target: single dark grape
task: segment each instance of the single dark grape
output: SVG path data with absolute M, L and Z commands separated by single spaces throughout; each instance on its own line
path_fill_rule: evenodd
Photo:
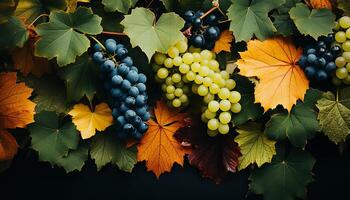
M 106 60 L 103 54 L 104 53 L 97 51 L 99 52 L 96 52 L 94 53 L 92 59 L 93 57 L 93 60 L 95 63 L 100 64 L 102 63 Z
M 316 49 L 312 48 L 311 48 L 307 50 L 307 54 L 316 54 Z
M 195 12 L 191 10 L 189 10 L 184 13 L 184 18 L 187 22 L 191 22 L 192 20 L 195 16 Z
M 194 18 L 192 21 L 192 25 L 196 28 L 198 28 L 202 26 L 202 20 L 198 17 Z
M 307 58 L 307 56 L 303 55 L 302 55 L 298 62 L 301 67 L 304 68 L 305 68 L 308 63 Z
M 119 48 L 118 50 L 117 48 L 116 55 L 117 55 L 119 59 L 123 59 L 127 56 L 128 52 L 129 51 L 125 48 Z
M 327 73 L 323 70 L 319 70 L 317 73 L 317 77 L 316 75 L 318 81 L 324 81 L 328 79 L 328 77 Z
M 336 45 L 331 48 L 331 52 L 334 57 L 338 57 L 341 53 L 341 51 L 342 51 L 340 46 Z
M 310 66 L 309 66 L 305 68 L 305 74 L 308 76 L 306 77 L 313 78 L 315 76 L 316 72 L 315 68 Z
M 123 90 L 128 91 L 131 87 L 131 83 L 127 80 L 124 79 L 122 82 L 121 87 Z
M 130 96 L 126 98 L 125 101 L 126 105 L 129 107 L 131 107 L 135 105 L 136 101 L 134 97 Z
M 215 40 L 220 36 L 220 32 L 218 32 L 218 30 L 214 27 L 209 27 L 206 31 L 206 37 L 210 40 Z
M 326 65 L 325 69 L 327 73 L 328 71 L 328 73 L 334 71 L 336 68 L 336 64 L 334 62 L 330 62 Z
M 193 46 L 198 47 L 196 48 L 200 48 L 203 47 L 205 43 L 205 39 L 204 39 L 203 35 L 198 35 L 194 36 L 192 40 Z
M 317 54 L 321 56 L 327 52 L 325 51 L 327 51 L 325 47 L 318 47 L 317 52 Z
M 137 72 L 133 70 L 130 70 L 126 77 L 126 79 L 130 81 L 130 83 L 134 83 L 133 84 L 137 82 L 139 78 L 139 76 Z
M 135 111 L 134 111 L 130 109 L 126 111 L 125 114 L 125 118 L 128 122 L 132 122 L 134 119 L 136 115 Z
M 132 67 L 133 63 L 133 61 L 131 57 L 128 56 L 126 57 L 122 60 L 122 63 L 125 63 L 127 66 Z
M 142 73 L 140 73 L 139 76 L 138 82 L 143 83 L 145 84 L 147 80 L 147 77 Z
M 139 91 L 137 87 L 133 86 L 129 89 L 129 95 L 133 97 L 138 97 L 139 93 Z
M 316 55 L 314 54 L 309 54 L 307 57 L 307 59 L 308 63 L 313 64 L 317 59 Z
M 321 67 L 325 67 L 327 62 L 326 62 L 325 58 L 321 57 L 317 59 L 318 66 Z
M 114 86 L 117 86 L 121 84 L 123 80 L 123 79 L 120 75 L 116 75 L 114 76 L 113 76 L 111 81 Z
M 116 119 L 117 122 L 119 126 L 124 126 L 126 124 L 126 120 L 124 116 L 122 114 L 120 117 L 119 115 Z
M 327 63 L 328 62 L 332 61 L 334 58 L 332 54 L 333 53 L 327 52 L 322 56 L 326 59 Z
M 146 97 L 143 95 L 138 95 L 136 98 L 136 105 L 139 106 L 144 106 L 146 103 Z

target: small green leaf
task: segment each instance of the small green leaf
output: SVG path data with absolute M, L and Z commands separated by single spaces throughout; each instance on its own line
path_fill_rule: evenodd
M 31 144 L 31 148 L 37 151 L 39 155 L 39 159 L 42 161 L 47 161 L 52 164 L 56 164 L 60 158 L 68 155 L 69 150 L 73 150 L 77 149 L 80 137 L 78 132 L 75 127 L 70 121 L 60 125 L 58 116 L 53 112 L 44 111 L 35 115 L 35 123 L 31 124 L 28 128 L 32 139 Z
M 261 104 L 255 104 L 254 93 L 254 85 L 248 78 L 241 76 L 237 75 L 234 79 L 236 81 L 237 85 L 235 89 L 236 90 L 241 93 L 241 98 L 240 103 L 242 107 L 242 109 L 240 113 L 233 115 L 233 121 L 234 125 L 238 126 L 243 124 L 247 122 L 249 120 L 254 120 L 261 116 L 262 116 L 264 110 L 263 109 L 260 105 Z
M 98 67 L 91 59 L 87 53 L 77 58 L 76 62 L 65 67 L 61 69 L 60 76 L 65 80 L 66 84 L 68 101 L 78 101 L 86 95 L 90 102 L 91 102 L 95 94 L 98 87 L 99 82 L 98 71 Z
M 307 152 L 296 149 L 293 149 L 288 156 L 285 156 L 281 149 L 279 147 L 278 152 L 276 156 L 272 160 L 271 164 L 266 164 L 262 167 L 254 170 L 249 178 L 250 182 L 250 191 L 256 194 L 262 194 L 265 200 L 291 200 L 299 198 L 304 200 L 306 197 L 306 187 L 309 183 L 313 181 L 311 171 L 315 163 L 315 159 Z
M 162 14 L 157 22 L 155 22 L 155 16 L 153 12 L 145 8 L 137 8 L 132 10 L 132 12 L 130 15 L 126 15 L 124 20 L 120 23 L 125 27 L 124 31 L 129 37 L 131 43 L 133 47 L 139 46 L 142 50 L 147 56 L 150 61 L 153 55 L 157 51 L 162 53 L 166 53 L 169 48 L 184 37 L 181 31 L 184 25 L 184 21 L 181 17 L 174 13 L 170 13 Z
M 15 14 L 17 16 L 25 19 L 27 23 L 32 23 L 38 16 L 45 13 L 49 13 L 50 11 L 57 10 L 65 10 L 66 8 L 66 1 L 64 0 L 20 0 L 16 9 Z
M 82 144 L 81 146 L 80 144 L 77 150 L 70 150 L 67 156 L 65 156 L 61 158 L 57 161 L 57 165 L 63 167 L 67 173 L 71 172 L 76 170 L 81 171 L 81 170 L 85 163 L 88 159 L 88 150 L 89 150 L 87 145 Z
M 18 0 L 2 0 L 0 3 L 0 24 L 6 22 L 12 15 L 16 8 Z
M 270 11 L 282 5 L 286 0 L 253 0 L 249 1 L 245 0 L 232 0 L 232 4 L 228 11 L 227 16 L 231 21 L 230 30 L 233 31 L 236 41 L 247 41 L 251 39 L 255 35 L 258 39 L 263 40 L 273 35 L 273 33 L 277 31 L 268 15 Z
M 139 0 L 102 0 L 102 4 L 105 6 L 105 10 L 108 12 L 112 12 L 117 11 L 122 13 L 127 14 L 130 8 L 134 6 L 137 2 Z
M 66 13 L 63 11 L 53 11 L 50 15 L 50 21 L 47 23 L 43 23 L 37 26 L 36 31 L 41 37 L 36 44 L 35 54 L 38 56 L 50 59 L 57 57 L 57 62 L 60 67 L 74 62 L 77 56 L 79 56 L 86 52 L 90 45 L 90 41 L 84 34 L 90 34 L 95 35 L 102 32 L 102 27 L 100 24 L 102 19 L 98 16 L 93 14 L 91 9 L 84 7 L 80 7 L 73 13 Z
M 111 163 L 118 166 L 122 171 L 131 172 L 133 168 L 137 161 L 136 151 L 137 152 L 136 146 L 128 148 L 120 141 L 115 136 L 113 132 L 105 132 L 95 136 L 92 141 L 91 146 L 91 158 L 94 159 L 98 169 L 99 170 L 104 166 L 109 163 Z
M 350 112 L 349 97 L 348 92 L 349 94 L 349 88 L 339 91 L 340 94 L 337 94 L 337 98 L 330 92 L 325 93 L 322 99 L 319 100 L 316 105 L 319 110 L 318 119 L 322 130 L 329 138 L 332 141 L 336 144 L 346 140 L 347 137 L 350 133 Z
M 261 129 L 262 127 L 259 123 L 250 122 L 238 127 L 236 131 L 240 134 L 235 137 L 235 142 L 239 145 L 242 155 L 239 159 L 239 170 L 244 169 L 250 165 L 256 163 L 259 168 L 265 163 L 271 162 L 272 157 L 276 154 L 275 145 L 276 141 L 269 140 Z
M 317 113 L 313 109 L 315 105 L 316 100 L 315 99 L 320 97 L 319 93 L 312 90 L 309 90 L 306 95 L 304 103 L 298 102 L 296 106 L 294 106 L 290 113 L 286 112 L 272 115 L 271 119 L 267 122 L 265 132 L 268 137 L 275 140 L 282 140 L 288 138 L 293 145 L 297 147 L 305 147 L 307 139 L 312 137 L 316 132 L 321 130 L 317 120 Z
M 23 47 L 23 46 L 28 39 L 29 38 L 29 34 L 27 30 L 22 21 L 17 18 L 13 16 L 13 17 L 9 18 L 7 22 L 0 25 L 1 26 L 0 31 L 0 49 L 8 49 L 12 50 L 16 47 Z
M 311 12 L 309 9 L 306 5 L 302 3 L 295 4 L 297 5 L 291 9 L 289 13 L 291 18 L 302 35 L 309 35 L 316 39 L 321 36 L 324 35 L 331 33 L 334 26 L 335 16 L 329 9 L 313 9 Z

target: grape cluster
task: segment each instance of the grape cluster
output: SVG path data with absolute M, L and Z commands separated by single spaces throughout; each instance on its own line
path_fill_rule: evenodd
M 335 30 L 335 41 L 341 46 L 341 50 L 343 51 L 342 55 L 336 58 L 335 63 L 337 67 L 335 75 L 333 80 L 334 84 L 339 85 L 343 83 L 348 85 L 349 83 L 350 85 L 350 17 L 346 16 L 339 18 Z
M 113 39 L 107 39 L 104 46 L 97 44 L 94 45 L 93 61 L 100 65 L 100 76 L 104 83 L 104 87 L 108 92 L 111 98 L 111 103 L 113 110 L 112 112 L 118 132 L 119 137 L 124 139 L 130 137 L 137 139 L 140 139 L 142 136 L 148 129 L 147 121 L 149 120 L 150 116 L 147 105 L 147 101 L 148 97 L 146 91 L 146 84 L 147 79 L 145 75 L 138 72 L 138 68 L 133 65 L 133 59 L 128 55 L 128 51 L 123 44 L 119 44 Z
M 237 83 L 232 79 L 230 79 L 230 74 L 226 71 L 220 71 L 219 64 L 215 59 L 215 54 L 208 50 L 203 50 L 195 48 L 190 48 L 187 50 L 187 44 L 185 41 L 181 41 L 167 51 L 167 55 L 159 53 L 155 54 L 154 58 L 156 74 L 156 78 L 162 83 L 162 89 L 166 94 L 166 98 L 171 101 L 172 106 L 177 107 L 188 104 L 189 87 L 191 87 L 192 92 L 197 95 L 203 97 L 203 112 L 201 117 L 203 122 L 207 123 L 208 131 L 208 135 L 213 136 L 217 135 L 219 133 L 226 134 L 230 131 L 229 123 L 231 122 L 232 114 L 241 112 L 241 104 L 239 103 L 241 96 L 239 92 L 233 90 Z M 176 83 L 174 84 L 183 83 L 183 84 L 173 86 L 174 81 Z
M 319 37 L 315 43 L 304 48 L 304 53 L 299 60 L 299 64 L 303 69 L 306 75 L 310 81 L 314 81 L 321 82 L 329 80 L 332 75 L 336 69 L 335 58 L 341 54 L 340 46 L 336 45 L 332 45 L 334 37 L 333 33 L 325 37 Z
M 191 27 L 191 35 L 189 38 L 189 43 L 195 47 L 197 48 L 206 49 L 210 50 L 214 48 L 216 40 L 219 38 L 221 32 L 218 26 L 218 18 L 215 14 L 211 14 L 202 19 L 202 17 L 204 13 L 200 11 L 195 12 L 191 10 L 189 10 L 184 13 L 184 18 L 186 22 L 185 26 L 185 30 Z

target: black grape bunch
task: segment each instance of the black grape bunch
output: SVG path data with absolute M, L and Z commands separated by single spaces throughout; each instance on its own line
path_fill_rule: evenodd
M 335 60 L 341 53 L 341 47 L 333 43 L 334 39 L 334 34 L 331 33 L 326 36 L 319 37 L 317 41 L 310 45 L 308 45 L 304 48 L 304 52 L 299 61 L 299 64 L 303 69 L 306 75 L 311 82 L 322 83 L 330 80 L 335 72 L 337 67 L 335 61 Z
M 218 16 L 214 14 L 209 14 L 207 17 L 206 15 L 203 19 L 204 13 L 201 11 L 197 11 L 195 12 L 191 10 L 187 10 L 189 11 L 186 11 L 183 17 L 184 18 L 186 22 L 185 26 L 185 30 L 189 31 L 189 35 L 188 39 L 189 41 L 189 45 L 191 45 L 197 48 L 212 50 L 214 48 L 215 44 L 219 37 L 221 32 L 219 26 L 218 28 L 219 23 L 218 22 L 219 18 Z
M 146 84 L 147 79 L 144 74 L 138 72 L 138 68 L 133 65 L 134 63 L 132 58 L 128 55 L 128 51 L 124 45 L 116 42 L 114 39 L 106 39 L 104 46 L 100 44 L 95 44 L 93 56 L 93 61 L 100 65 L 100 77 L 104 84 L 104 88 L 111 98 L 111 106 L 113 109 L 112 114 L 114 118 L 115 124 L 118 130 L 118 134 L 120 138 L 124 139 L 131 137 L 138 139 L 142 138 L 143 134 L 148 130 L 148 126 L 147 122 L 150 118 L 150 114 L 148 110 L 147 101 L 148 98 Z

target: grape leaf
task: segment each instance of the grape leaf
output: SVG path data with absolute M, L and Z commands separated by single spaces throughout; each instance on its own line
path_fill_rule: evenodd
M 67 113 L 69 105 L 66 100 L 66 95 L 65 86 L 63 82 L 57 76 L 48 75 L 40 78 L 32 77 L 34 76 L 29 76 L 24 79 L 27 85 L 33 88 L 34 90 L 32 101 L 37 104 L 35 108 L 36 112 L 40 112 L 45 110 L 48 111 L 53 111 L 59 113 Z
M 305 199 L 306 195 L 306 191 L 305 186 L 313 181 L 311 171 L 315 163 L 315 159 L 307 152 L 300 150 L 296 149 L 292 149 L 289 155 L 285 155 L 285 154 L 281 148 L 277 148 L 277 154 L 272 160 L 271 164 L 266 164 L 259 168 L 254 170 L 249 178 L 251 182 L 249 187 L 250 191 L 256 194 L 262 194 L 265 200 L 292 200 L 298 198 Z
M 293 145 L 297 147 L 305 147 L 307 140 L 313 136 L 315 132 L 320 131 L 320 127 L 317 120 L 317 114 L 314 110 L 315 104 L 317 100 L 321 95 L 320 91 L 311 89 L 305 95 L 304 103 L 298 102 L 296 106 L 292 109 L 290 113 L 286 112 L 276 114 L 272 115 L 270 120 L 271 121 L 267 122 L 265 132 L 268 137 L 277 140 L 282 140 L 288 138 Z
M 201 9 L 203 2 L 203 0 L 160 0 L 163 4 L 165 8 L 169 11 L 175 11 L 178 13 L 182 13 L 190 9 L 191 10 L 197 10 Z M 211 6 L 209 9 L 212 8 Z
M 144 135 L 137 147 L 138 147 L 137 161 L 146 161 L 146 166 L 149 171 L 153 171 L 157 178 L 163 173 L 170 171 L 174 163 L 177 163 L 182 166 L 183 165 L 184 157 L 186 151 L 174 137 L 173 137 L 177 130 L 185 125 L 184 120 L 187 114 L 180 113 L 166 106 L 164 102 L 158 101 L 154 110 L 155 120 L 151 119 L 148 121 L 149 127 L 148 131 Z
M 17 16 L 24 19 L 27 23 L 31 23 L 40 15 L 55 10 L 62 10 L 66 9 L 66 1 L 64 0 L 20 0 L 16 9 L 15 14 Z
M 130 8 L 134 6 L 137 2 L 139 0 L 102 0 L 102 4 L 105 6 L 105 10 L 108 12 L 112 12 L 117 11 L 122 13 L 127 14 Z
M 227 16 L 231 20 L 230 29 L 234 34 L 236 41 L 247 41 L 251 39 L 255 35 L 258 39 L 263 40 L 273 35 L 276 30 L 271 20 L 268 16 L 268 13 L 272 10 L 278 7 L 284 3 L 284 0 L 253 0 L 249 1 L 245 0 L 236 0 L 231 2 L 233 3 L 228 10 Z
M 330 10 L 326 9 L 313 9 L 311 12 L 309 9 L 306 5 L 302 3 L 295 4 L 297 5 L 291 9 L 289 13 L 291 18 L 302 35 L 309 35 L 316 39 L 321 36 L 324 35 L 331 33 L 334 26 L 335 16 Z
M 309 82 L 304 73 L 297 63 L 302 53 L 302 49 L 297 49 L 289 39 L 278 37 L 262 41 L 254 40 L 248 41 L 248 50 L 240 53 L 241 59 L 237 61 L 238 68 L 240 69 L 240 74 L 249 77 L 256 77 L 260 80 L 256 83 L 255 92 L 255 102 L 261 104 L 265 111 L 269 109 L 274 109 L 277 105 L 281 105 L 289 111 L 291 110 L 293 106 L 297 101 L 299 99 L 303 100 L 307 89 L 309 88 Z
M 16 140 L 12 135 L 13 134 L 9 133 L 6 129 L 0 129 L 0 163 L 4 161 L 11 160 L 12 160 L 15 155 L 16 155 L 18 147 L 19 147 Z
M 123 26 L 119 23 L 123 20 L 124 16 L 122 13 L 116 12 L 105 12 L 103 5 L 101 3 L 93 1 L 91 4 L 92 4 L 92 8 L 94 13 L 102 18 L 101 26 L 102 26 L 104 31 L 117 32 L 123 32 Z
M 7 21 L 12 15 L 16 8 L 18 1 L 19 0 L 2 0 L 0 3 L 0 24 L 7 22 Z
M 272 158 L 276 153 L 275 149 L 275 145 L 276 141 L 269 140 L 266 136 L 262 131 L 262 127 L 259 123 L 250 122 L 238 127 L 236 131 L 240 134 L 234 138 L 235 142 L 238 143 L 242 155 L 239 159 L 239 170 L 244 169 L 250 165 L 256 163 L 259 168 L 265 163 L 270 163 Z
M 43 58 L 36 57 L 34 54 L 34 47 L 35 39 L 31 37 L 29 39 L 22 48 L 15 48 L 12 54 L 12 57 L 14 68 L 18 69 L 25 76 L 26 76 L 30 73 L 37 77 L 41 77 L 44 73 L 49 73 L 52 71 L 51 66 L 48 60 Z
M 66 84 L 68 101 L 78 101 L 86 95 L 90 102 L 91 102 L 98 87 L 99 80 L 98 73 L 98 65 L 94 64 L 88 54 L 84 54 L 77 58 L 76 62 L 65 67 L 60 70 L 60 76 L 65 80 Z
M 350 5 L 348 0 L 337 0 L 337 4 L 339 9 L 343 10 L 345 15 L 349 16 L 350 14 Z
M 307 1 L 310 5 L 312 8 L 319 9 L 326 8 L 330 10 L 332 10 L 332 5 L 331 0 L 307 0 Z
M 91 9 L 84 7 L 80 7 L 73 13 L 66 13 L 63 11 L 55 11 L 51 12 L 49 22 L 40 24 L 37 26 L 36 31 L 41 37 L 36 44 L 35 54 L 40 57 L 44 57 L 50 59 L 57 57 L 57 63 L 60 67 L 74 62 L 77 56 L 79 56 L 86 52 L 90 45 L 90 41 L 85 34 L 90 34 L 95 35 L 102 32 L 101 19 L 99 16 L 93 14 Z
M 81 171 L 81 170 L 85 163 L 88 159 L 88 152 L 89 150 L 87 145 L 83 144 L 82 144 L 80 145 L 79 145 L 78 149 L 74 150 L 69 150 L 67 156 L 62 157 L 57 160 L 57 165 L 63 167 L 67 173 L 71 172 L 76 170 Z
M 74 12 L 76 9 L 79 2 L 86 3 L 90 3 L 90 0 L 66 0 L 67 6 L 67 12 Z
M 252 82 L 247 78 L 242 76 L 237 75 L 233 77 L 235 81 L 236 81 L 237 85 L 235 89 L 236 90 L 241 94 L 241 98 L 240 103 L 242 106 L 242 111 L 232 116 L 233 124 L 236 126 L 241 125 L 245 123 L 249 120 L 254 120 L 261 116 L 262 115 L 264 110 L 263 109 L 260 105 L 261 104 L 255 104 L 254 101 L 254 86 Z
M 28 39 L 29 38 L 29 34 L 27 30 L 22 21 L 17 18 L 13 16 L 13 17 L 9 18 L 7 22 L 2 24 L 1 23 L 0 34 L 0 50 L 3 49 L 8 49 L 12 50 L 16 47 L 23 47 L 23 46 Z
M 325 93 L 322 98 L 318 101 L 316 106 L 319 110 L 318 117 L 319 123 L 323 132 L 328 136 L 330 140 L 336 144 L 340 142 L 345 141 L 346 137 L 350 134 L 350 107 L 349 103 L 350 99 L 348 95 L 350 88 L 347 88 L 339 91 L 336 98 L 331 92 Z
M 94 159 L 98 170 L 100 170 L 104 166 L 109 163 L 111 163 L 118 166 L 120 170 L 127 172 L 132 172 L 132 170 L 137 161 L 137 150 L 135 146 L 128 148 L 117 138 L 115 133 L 111 132 L 109 128 L 108 131 L 97 135 L 92 139 L 91 148 L 91 158 Z
M 131 43 L 133 47 L 139 46 L 142 50 L 147 56 L 150 62 L 153 55 L 156 51 L 163 53 L 166 53 L 168 49 L 178 41 L 184 38 L 184 36 L 180 30 L 184 27 L 184 21 L 181 17 L 174 13 L 167 13 L 161 15 L 157 22 L 155 22 L 155 14 L 151 11 L 145 8 L 136 8 L 132 10 L 131 15 L 126 15 L 124 20 L 120 23 L 125 27 L 124 31 L 129 37 Z
M 190 165 L 197 167 L 202 174 L 203 178 L 209 178 L 215 181 L 217 184 L 221 182 L 227 174 L 229 172 L 236 172 L 239 162 L 238 160 L 241 155 L 238 145 L 234 142 L 234 138 L 231 134 L 223 135 L 218 135 L 214 137 L 211 137 L 206 134 L 207 128 L 202 122 L 195 121 L 183 128 L 178 131 L 175 136 L 177 140 L 181 142 L 186 147 L 191 149 L 188 158 Z
M 106 103 L 100 103 L 91 111 L 89 107 L 83 104 L 76 104 L 73 108 L 68 114 L 72 116 L 72 120 L 75 125 L 80 132 L 82 139 L 86 139 L 90 138 L 95 135 L 96 131 L 96 130 L 101 131 L 103 131 L 113 123 L 113 120 L 112 111 Z
M 274 19 L 274 25 L 276 28 L 278 33 L 284 36 L 288 36 L 294 34 L 295 34 L 298 32 L 296 27 L 289 15 L 289 12 L 292 7 L 296 7 L 294 6 L 302 0 L 286 0 L 285 4 L 284 4 L 276 9 L 276 10 L 272 15 L 272 16 Z
M 218 54 L 219 53 L 222 51 L 229 52 L 231 52 L 231 44 L 234 38 L 231 31 L 225 30 L 220 34 L 220 36 L 216 42 L 215 41 L 215 45 L 213 51 Z
M 61 158 L 67 156 L 70 150 L 74 150 L 78 148 L 79 138 L 79 134 L 76 130 L 74 125 L 69 121 L 63 124 L 59 124 L 59 118 L 56 113 L 47 111 L 43 111 L 35 115 L 35 123 L 28 126 L 32 140 L 31 144 L 31 148 L 37 151 L 39 155 L 39 159 L 42 161 L 48 161 L 53 165 L 57 163 Z

